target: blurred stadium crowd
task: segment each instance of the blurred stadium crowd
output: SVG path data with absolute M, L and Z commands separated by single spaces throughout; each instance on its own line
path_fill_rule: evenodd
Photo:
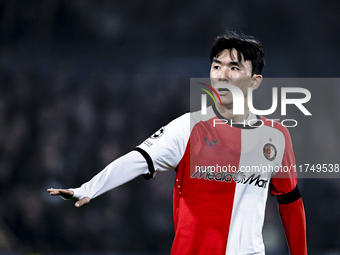
M 41 64 L 32 56 L 27 58 L 10 53 L 3 55 L 0 68 L 1 84 L 0 100 L 1 108 L 1 131 L 0 135 L 1 165 L 0 179 L 2 192 L 11 196 L 2 196 L 0 200 L 6 205 L 1 212 L 2 226 L 7 225 L 10 229 L 2 231 L 5 240 L 2 245 L 16 247 L 11 237 L 17 237 L 19 243 L 34 249 L 50 249 L 58 243 L 64 243 L 62 248 L 69 249 L 80 245 L 72 237 L 81 235 L 86 240 L 78 239 L 82 246 L 89 246 L 93 249 L 102 247 L 102 242 L 108 242 L 110 248 L 125 242 L 127 247 L 131 246 L 128 236 L 122 241 L 123 233 L 112 239 L 109 233 L 106 240 L 104 232 L 112 227 L 124 230 L 133 229 L 143 215 L 143 200 L 155 199 L 162 204 L 164 200 L 161 195 L 166 192 L 168 202 L 159 217 L 167 218 L 166 231 L 165 235 L 172 235 L 171 208 L 171 181 L 157 187 L 149 186 L 150 191 L 139 198 L 131 194 L 132 188 L 138 186 L 138 182 L 125 188 L 118 189 L 105 199 L 111 200 L 90 207 L 100 214 L 91 216 L 91 208 L 82 212 L 89 215 L 87 220 L 80 217 L 71 205 L 62 203 L 56 198 L 50 198 L 44 192 L 47 187 L 70 187 L 82 184 L 114 159 L 132 149 L 160 127 L 181 114 L 188 104 L 176 89 L 180 83 L 185 86 L 188 82 L 176 74 L 165 77 L 157 74 L 157 63 L 138 66 L 97 66 L 93 71 L 79 70 L 88 76 L 79 80 L 75 70 L 81 66 L 80 60 L 73 56 L 68 56 L 66 60 L 62 57 L 51 64 Z M 129 212 L 125 220 L 114 218 L 123 209 Z M 146 233 L 136 233 L 140 238 L 148 240 Z M 95 233 L 85 231 L 90 226 Z M 159 82 L 166 82 L 166 86 L 159 86 Z M 60 235 L 66 239 L 61 242 L 58 239 Z M 163 207 L 152 203 L 158 210 Z M 155 223 L 150 220 L 150 228 Z M 99 211 L 98 208 L 107 208 Z
M 174 172 L 158 174 L 155 180 L 146 181 L 141 177 L 94 200 L 88 205 L 79 209 L 72 207 L 72 203 L 48 196 L 46 189 L 52 187 L 76 187 L 87 181 L 114 159 L 128 152 L 159 128 L 178 116 L 189 110 L 189 77 L 207 77 L 209 73 L 208 57 L 212 40 L 230 23 L 232 28 L 256 32 L 264 37 L 271 24 L 260 20 L 255 24 L 244 18 L 253 14 L 252 8 L 242 10 L 245 6 L 256 7 L 253 3 L 242 1 L 232 4 L 216 1 L 188 1 L 176 3 L 170 0 L 155 1 L 61 0 L 46 1 L 38 0 L 1 0 L 0 6 L 0 254 L 10 254 L 80 252 L 97 252 L 119 251 L 163 253 L 167 254 L 170 249 L 173 236 L 172 209 L 172 189 Z M 307 210 L 310 246 L 316 250 L 338 250 L 340 206 L 334 203 L 340 196 L 340 186 L 338 181 L 302 180 L 302 189 Z M 279 73 L 272 66 L 280 67 L 281 74 L 297 76 L 305 74 L 309 70 L 318 70 L 315 66 L 291 66 L 292 57 L 274 49 L 274 45 L 281 49 L 290 46 L 295 49 L 303 44 L 303 40 L 292 45 L 283 43 L 281 39 L 284 33 L 286 40 L 297 38 L 307 40 L 315 36 L 309 29 L 302 34 L 284 28 L 272 30 L 269 51 L 283 57 L 275 61 L 269 56 L 268 76 Z M 323 160 L 332 160 L 339 150 L 337 128 L 325 118 L 322 123 L 329 125 L 327 143 L 317 152 L 306 153 L 306 148 L 313 148 L 322 142 L 319 137 L 312 141 L 309 136 L 317 134 L 308 130 L 292 133 L 293 141 L 297 142 L 296 151 L 302 163 L 324 154 Z M 266 239 L 268 254 L 285 254 L 285 246 L 274 198 L 269 198 L 264 235 Z M 284 22 L 289 12 L 289 25 L 310 14 L 299 14 L 305 5 L 290 1 L 280 4 L 280 11 L 272 8 L 268 1 L 262 1 L 267 5 L 263 12 Z M 325 6 L 323 18 L 331 29 L 335 24 L 336 9 L 329 4 Z M 340 37 L 331 37 L 330 30 L 314 44 L 323 50 L 322 41 L 328 42 L 331 49 L 338 45 Z M 339 61 L 321 70 L 330 75 L 339 67 Z M 330 105 L 337 103 L 338 90 L 334 89 L 327 100 Z M 307 63 L 309 54 L 305 48 L 293 60 L 300 57 Z M 315 58 L 336 58 L 329 50 Z M 312 210 L 316 199 L 320 205 L 317 210 Z M 302 22 L 301 27 L 310 25 Z M 257 26 L 264 28 L 261 33 Z

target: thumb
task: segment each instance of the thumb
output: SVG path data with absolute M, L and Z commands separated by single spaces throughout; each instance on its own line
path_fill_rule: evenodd
M 84 205 L 85 204 L 89 203 L 90 202 L 90 198 L 86 196 L 86 197 L 83 198 L 76 202 L 75 205 L 76 207 L 80 207 Z

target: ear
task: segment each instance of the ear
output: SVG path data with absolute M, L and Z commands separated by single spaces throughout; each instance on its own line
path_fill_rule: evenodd
M 262 82 L 263 78 L 262 75 L 258 74 L 254 74 L 252 78 L 253 84 L 252 82 L 251 88 L 252 86 L 252 90 L 254 90 L 258 88 Z

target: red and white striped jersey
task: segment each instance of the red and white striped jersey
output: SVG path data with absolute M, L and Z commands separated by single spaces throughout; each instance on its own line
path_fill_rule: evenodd
M 287 194 L 293 194 L 297 183 L 295 168 L 295 160 L 290 136 L 287 129 L 280 124 L 252 114 L 242 123 L 233 123 L 221 116 L 214 106 L 207 108 L 207 114 L 202 116 L 200 112 L 188 113 L 183 115 L 162 128 L 136 148 L 144 157 L 148 163 L 149 173 L 146 177 L 151 177 L 157 172 L 165 171 L 169 169 L 176 169 L 177 174 L 174 189 L 173 209 L 175 230 L 175 236 L 171 254 L 196 254 L 230 255 L 265 254 L 265 250 L 262 237 L 262 232 L 268 188 L 272 195 L 282 195 L 282 203 L 289 203 L 292 196 Z

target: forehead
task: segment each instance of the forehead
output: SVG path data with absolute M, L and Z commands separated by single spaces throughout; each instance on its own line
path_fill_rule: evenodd
M 239 60 L 238 55 L 238 54 L 237 50 L 233 48 L 234 49 L 225 49 L 220 52 L 218 56 L 214 57 L 214 59 L 218 59 L 219 60 L 223 59 L 228 60 L 242 62 L 244 62 L 244 58 L 241 52 L 241 55 L 240 53 L 241 58 Z
M 233 48 L 234 49 L 228 50 L 230 49 L 224 49 L 223 52 L 222 50 L 218 56 L 213 58 L 213 63 L 215 59 L 216 60 L 217 60 L 223 64 L 228 64 L 231 62 L 238 62 L 244 66 L 245 67 L 250 68 L 251 71 L 252 69 L 252 64 L 250 60 L 245 60 L 241 52 L 241 55 L 240 53 L 241 58 L 239 60 L 237 50 Z

